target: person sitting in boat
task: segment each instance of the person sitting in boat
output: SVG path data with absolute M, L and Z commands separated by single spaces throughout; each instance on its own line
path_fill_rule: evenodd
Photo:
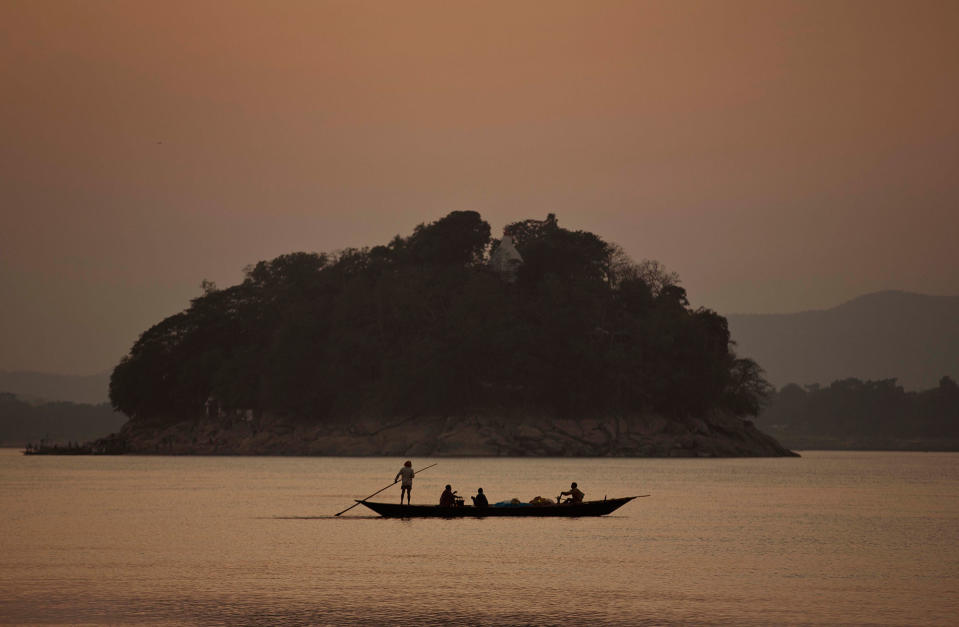
M 441 496 L 439 505 L 442 507 L 453 507 L 455 504 L 455 498 L 456 492 L 451 490 L 451 485 L 447 484 L 444 491 Z
M 572 482 L 571 485 L 570 490 L 561 492 L 560 497 L 568 495 L 571 497 L 564 501 L 564 503 L 571 504 L 581 504 L 585 495 L 582 491 L 578 489 L 576 482 Z
M 483 491 L 483 488 L 478 488 L 476 496 L 472 496 L 471 498 L 475 507 L 480 507 L 484 508 L 489 506 L 488 500 Z

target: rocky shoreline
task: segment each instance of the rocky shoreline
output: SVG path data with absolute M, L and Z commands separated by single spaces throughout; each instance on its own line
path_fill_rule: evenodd
M 283 417 L 201 417 L 173 422 L 128 421 L 116 437 L 127 453 L 189 455 L 408 456 L 599 457 L 772 457 L 797 455 L 744 419 L 715 413 L 706 417 L 676 420 L 654 415 L 608 417 L 570 420 L 524 416 L 520 418 L 484 415 L 462 416 L 418 416 L 388 420 L 361 420 L 340 424 L 305 424 Z

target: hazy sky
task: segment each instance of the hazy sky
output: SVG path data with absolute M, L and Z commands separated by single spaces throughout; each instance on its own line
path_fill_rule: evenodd
M 87 374 L 112 368 L 143 329 L 186 307 L 205 277 L 222 286 L 238 283 L 245 265 L 294 250 L 321 251 L 383 243 L 454 210 L 477 209 L 498 233 L 507 222 L 555 212 L 563 227 L 593 231 L 637 258 L 655 258 L 679 274 L 692 302 L 724 313 L 793 311 L 829 307 L 869 291 L 897 289 L 939 294 L 959 294 L 959 2 L 802 1 L 520 2 L 120 1 L 0 0 L 0 368 Z

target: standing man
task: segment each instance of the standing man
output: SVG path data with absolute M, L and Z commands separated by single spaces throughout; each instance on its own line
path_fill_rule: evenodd
M 407 460 L 397 474 L 394 480 L 394 484 L 402 478 L 400 504 L 403 505 L 403 495 L 406 494 L 407 500 L 407 504 L 411 504 L 411 495 L 412 483 L 414 476 L 414 472 L 411 461 Z

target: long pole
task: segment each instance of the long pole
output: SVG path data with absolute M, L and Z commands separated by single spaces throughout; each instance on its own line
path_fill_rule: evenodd
M 370 495 L 363 500 L 367 500 L 370 498 L 391 487 L 397 483 L 395 480 L 394 482 L 379 490 Z M 419 470 L 414 471 L 414 476 L 434 466 L 438 465 L 438 463 L 435 463 L 423 468 Z M 348 511 L 359 504 L 358 502 L 352 505 L 346 509 L 334 515 L 339 516 L 347 511 Z

